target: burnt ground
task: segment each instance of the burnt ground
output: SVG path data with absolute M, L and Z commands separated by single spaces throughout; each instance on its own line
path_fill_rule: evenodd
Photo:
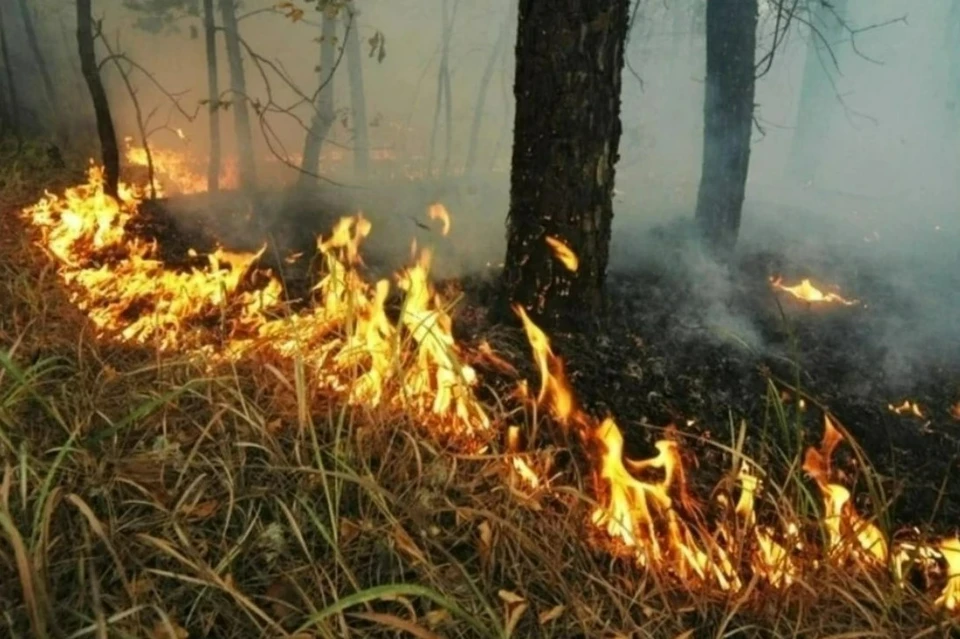
M 807 410 L 798 411 L 795 392 L 785 393 L 787 418 L 807 444 L 817 443 L 822 431 L 822 407 L 829 408 L 863 448 L 893 501 L 888 514 L 894 527 L 929 524 L 939 533 L 949 532 L 960 519 L 960 422 L 950 411 L 960 399 L 960 344 L 950 312 L 957 304 L 923 304 L 924 296 L 956 296 L 959 288 L 937 282 L 918 292 L 914 283 L 928 281 L 922 269 L 890 271 L 891 259 L 876 260 L 843 248 L 843 243 L 808 250 L 782 238 L 743 243 L 733 263 L 722 267 L 695 252 L 683 227 L 667 226 L 637 240 L 637 252 L 656 254 L 611 272 L 608 287 L 609 308 L 605 318 L 591 333 L 552 336 L 555 350 L 563 357 L 580 402 L 594 416 L 614 415 L 626 434 L 630 450 L 638 457 L 650 453 L 661 427 L 674 422 L 685 437 L 697 484 L 708 490 L 729 468 L 730 460 L 710 440 L 729 446 L 741 420 L 747 424 L 747 451 L 774 466 L 769 453 L 754 445 L 761 440 L 796 446 L 795 433 L 779 433 L 772 415 L 771 382 L 781 393 L 793 386 L 807 399 Z M 292 199 L 282 192 L 261 196 L 259 220 L 247 214 L 232 195 L 187 198 L 147 205 L 141 233 L 159 238 L 162 253 L 171 264 L 188 263 L 187 249 L 208 250 L 218 243 L 235 250 L 256 250 L 267 236 L 277 252 L 263 264 L 283 272 L 292 297 L 303 297 L 311 281 L 305 260 L 291 266 L 279 259 L 295 251 L 310 251 L 316 234 L 327 231 L 339 216 L 364 208 L 375 223 L 364 253 L 370 275 L 383 276 L 399 266 L 409 254 L 409 238 L 419 234 L 421 244 L 438 240 L 425 217 L 376 215 L 375 211 L 394 208 L 398 193 L 381 191 L 335 196 L 320 192 Z M 517 355 L 514 361 L 527 379 L 536 380 L 521 331 L 493 325 L 487 312 L 495 295 L 495 268 L 458 279 L 447 287 L 467 295 L 456 311 L 455 325 L 461 339 L 469 343 L 488 338 L 497 350 Z M 842 284 L 841 292 L 860 301 L 859 305 L 819 307 L 773 294 L 768 277 L 780 274 L 793 284 L 803 277 Z M 918 402 L 925 417 L 895 414 L 887 407 L 907 399 Z M 437 192 L 422 190 L 403 196 L 418 208 L 437 198 Z M 504 391 L 514 382 L 490 369 L 483 377 Z M 438 245 L 438 262 L 457 256 Z

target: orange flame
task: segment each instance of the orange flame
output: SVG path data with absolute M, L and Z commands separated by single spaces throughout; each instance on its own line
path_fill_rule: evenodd
M 578 257 L 567 244 L 560 239 L 552 236 L 546 236 L 546 242 L 552 250 L 556 258 L 571 272 L 577 272 L 579 265 L 579 261 Z
M 811 283 L 811 279 L 803 279 L 799 285 L 791 286 L 784 285 L 781 277 L 771 278 L 771 284 L 775 289 L 789 293 L 796 298 L 811 303 L 838 303 L 849 306 L 855 305 L 859 303 L 857 300 L 849 300 L 836 293 L 825 293 Z

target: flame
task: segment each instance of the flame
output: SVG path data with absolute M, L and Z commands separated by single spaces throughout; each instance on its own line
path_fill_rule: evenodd
M 823 522 L 828 538 L 828 551 L 836 557 L 842 559 L 850 558 L 876 564 L 886 564 L 889 554 L 885 537 L 876 526 L 859 515 L 852 502 L 849 490 L 842 485 L 831 482 L 831 458 L 835 449 L 843 440 L 843 436 L 830 417 L 824 414 L 824 434 L 820 449 L 810 448 L 806 451 L 803 468 L 816 482 L 824 499 L 825 517 Z
M 442 228 L 441 232 L 443 236 L 447 236 L 449 234 L 451 226 L 451 217 L 445 206 L 439 203 L 430 204 L 428 211 L 429 218 L 432 220 L 440 220 L 442 224 Z
M 574 272 L 578 271 L 579 261 L 578 257 L 569 246 L 560 239 L 552 236 L 546 236 L 546 242 L 552 250 L 555 256 L 569 271 Z
M 781 277 L 771 278 L 771 283 L 774 288 L 791 294 L 796 298 L 811 303 L 838 303 L 849 306 L 855 305 L 859 303 L 857 300 L 849 300 L 836 293 L 825 293 L 811 283 L 811 279 L 803 279 L 799 285 L 791 286 L 784 285 Z
M 951 612 L 960 611 L 960 538 L 954 537 L 940 542 L 939 549 L 947 568 L 947 582 L 941 594 L 937 599 L 935 603 Z
M 514 425 L 509 427 L 507 431 L 507 451 L 511 454 L 510 459 L 513 468 L 518 477 L 532 489 L 536 489 L 540 487 L 540 479 L 527 462 L 520 454 L 521 446 L 520 447 L 519 427 Z
M 911 414 L 919 418 L 925 418 L 918 404 L 909 400 L 904 400 L 901 404 L 896 406 L 892 404 L 888 404 L 888 409 L 898 415 Z
M 562 360 L 552 352 L 549 339 L 541 329 L 531 320 L 521 305 L 514 305 L 513 310 L 520 317 L 533 352 L 541 377 L 541 385 L 537 402 L 542 403 L 549 399 L 555 416 L 559 422 L 565 426 L 570 424 L 571 420 L 579 414 L 575 408 L 573 394 L 565 374 Z
M 184 153 L 151 145 L 150 154 L 154 171 L 154 190 L 158 196 L 163 196 L 168 192 L 186 195 L 207 192 L 207 179 L 205 171 L 197 163 Z M 131 165 L 144 168 L 149 165 L 145 147 L 133 145 L 133 138 L 127 136 L 125 140 L 125 159 Z M 222 188 L 234 188 L 239 183 L 236 163 L 228 160 L 222 167 L 219 180 Z M 181 129 L 175 129 L 180 139 L 187 140 Z

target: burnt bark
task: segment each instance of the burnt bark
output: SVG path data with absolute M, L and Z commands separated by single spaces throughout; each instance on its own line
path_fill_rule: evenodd
M 219 179 L 221 163 L 220 103 L 218 73 L 216 45 L 216 30 L 213 0 L 203 0 L 206 60 L 208 81 L 209 109 L 209 153 L 207 181 L 208 191 L 213 193 L 219 191 Z
M 576 324 L 601 312 L 613 213 L 612 198 L 621 129 L 620 116 L 621 75 L 628 20 L 628 0 L 561 0 L 549 3 L 536 0 L 520 0 L 514 89 L 516 104 L 511 182 L 511 200 L 507 223 L 508 246 L 502 282 L 505 301 L 520 304 L 545 327 L 555 328 Z M 579 256 L 579 267 L 574 273 L 556 259 L 546 238 L 558 238 Z
M 696 211 L 696 219 L 707 245 L 721 256 L 733 250 L 739 232 L 748 171 L 754 106 L 756 33 L 758 14 L 757 0 L 708 0 L 706 11 L 706 74 L 702 171 Z
M 333 75 L 337 64 L 336 56 L 337 20 L 333 14 L 324 12 L 321 29 L 321 46 L 319 71 L 320 83 L 316 97 L 316 112 L 311 122 L 311 126 L 305 138 L 301 168 L 303 169 L 298 180 L 299 186 L 306 187 L 314 182 L 323 142 L 332 127 L 335 120 Z
M 347 68 L 350 86 L 351 104 L 353 115 L 354 139 L 354 166 L 356 175 L 362 177 L 366 176 L 368 172 L 369 156 L 369 135 L 362 65 L 363 58 L 360 44 L 358 24 L 357 25 L 358 12 L 354 3 L 350 2 L 346 7 L 349 13 L 350 25 L 345 38 Z
M 16 81 L 13 71 L 13 65 L 10 57 L 6 33 L 6 22 L 3 15 L 2 8 L 2 3 L 0 3 L 0 53 L 2 53 L 8 94 L 9 96 L 9 113 L 10 123 L 12 127 L 19 144 L 22 143 L 22 134 L 20 124 L 20 109 Z
M 235 120 L 235 132 L 237 141 L 239 177 L 242 189 L 249 192 L 256 190 L 257 177 L 248 104 L 249 97 L 247 91 L 239 35 L 239 30 L 236 11 L 236 4 L 234 0 L 219 0 L 230 73 L 230 87 L 233 98 L 232 103 Z
M 77 32 L 78 52 L 82 72 L 92 99 L 95 114 L 104 170 L 104 191 L 113 197 L 117 197 L 119 174 L 119 150 L 108 99 L 102 81 L 96 57 L 94 42 L 93 23 L 91 12 L 91 0 L 77 0 Z
M 18 2 L 27 42 L 32 54 L 41 78 L 47 102 L 61 141 L 65 143 L 68 137 L 67 131 L 60 112 L 59 104 L 51 75 L 37 37 L 36 31 L 33 23 L 33 19 L 27 4 L 27 0 L 20 0 Z

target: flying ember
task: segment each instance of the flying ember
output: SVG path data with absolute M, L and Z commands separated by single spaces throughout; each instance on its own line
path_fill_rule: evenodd
M 546 242 L 552 250 L 556 258 L 571 272 L 577 272 L 579 265 L 579 259 L 569 246 L 560 239 L 552 236 L 546 236 Z

